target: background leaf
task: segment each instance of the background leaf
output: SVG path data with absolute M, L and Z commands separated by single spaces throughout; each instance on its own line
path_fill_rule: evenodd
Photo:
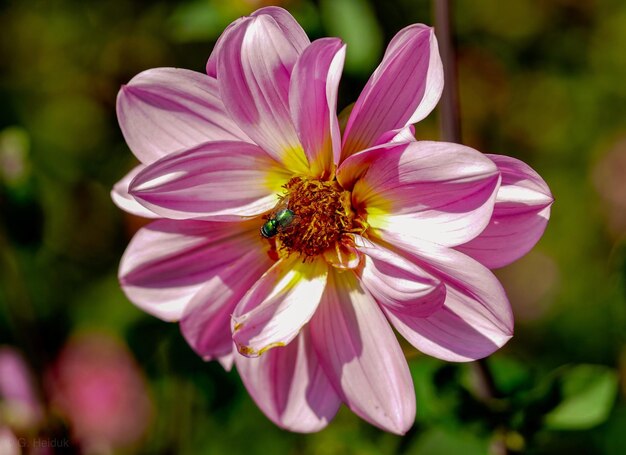
M 618 379 L 617 373 L 612 369 L 597 365 L 577 365 L 567 370 L 561 378 L 562 386 L 563 401 L 545 417 L 546 426 L 551 429 L 568 430 L 577 430 L 591 428 L 603 422 L 607 419 L 612 408 L 617 393 Z

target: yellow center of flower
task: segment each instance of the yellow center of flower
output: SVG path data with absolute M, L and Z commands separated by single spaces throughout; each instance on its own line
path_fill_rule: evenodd
M 355 233 L 362 233 L 365 229 L 363 221 L 354 212 L 351 202 L 351 193 L 345 190 L 335 181 L 326 181 L 294 177 L 288 183 L 284 185 L 285 193 L 279 206 L 285 207 L 293 214 L 291 222 L 286 226 L 278 230 L 275 247 L 279 256 L 287 256 L 293 253 L 303 256 L 305 261 L 323 253 L 330 248 L 335 249 L 338 245 L 349 241 L 348 234 Z M 268 215 L 267 219 L 274 215 Z

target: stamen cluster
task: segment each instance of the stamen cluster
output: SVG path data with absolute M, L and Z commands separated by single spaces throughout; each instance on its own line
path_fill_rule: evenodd
M 336 181 L 325 181 L 295 177 L 284 185 L 286 192 L 285 197 L 287 201 L 288 208 L 296 214 L 297 220 L 290 228 L 279 233 L 277 240 L 277 247 L 280 253 L 298 253 L 308 258 L 321 254 L 329 248 L 334 247 L 336 242 L 340 241 L 343 235 L 352 231 L 355 224 L 355 215 L 352 209 L 350 192 L 343 190 Z

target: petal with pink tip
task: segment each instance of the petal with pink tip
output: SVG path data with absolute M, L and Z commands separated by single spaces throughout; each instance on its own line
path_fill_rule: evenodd
M 243 382 L 252 397 L 262 411 L 277 425 L 288 430 L 306 433 L 319 431 L 326 426 L 336 413 L 340 405 L 341 401 L 321 367 L 316 353 L 312 348 L 308 332 L 305 328 L 293 342 L 286 346 L 273 349 L 259 357 L 253 359 L 236 354 L 236 365 Z
M 260 8 L 251 14 L 252 17 L 256 17 L 265 15 L 273 18 L 288 41 L 291 42 L 296 49 L 301 52 L 311 43 L 306 33 L 300 25 L 290 13 L 283 8 L 275 6 L 266 6 L 268 7 Z
M 302 50 L 297 43 L 291 42 L 275 19 L 268 15 L 262 15 L 246 18 L 231 30 L 218 55 L 218 74 L 222 74 L 219 85 L 221 97 L 230 115 L 252 140 L 292 171 L 304 173 L 308 172 L 308 162 L 301 145 L 289 111 L 289 87 L 292 70 Z
M 352 411 L 367 421 L 387 431 L 403 435 L 413 424 L 415 416 L 415 394 L 407 363 L 395 336 L 377 303 L 361 285 L 351 272 L 335 272 L 333 268 L 329 274 L 327 287 L 317 312 L 310 324 L 311 337 L 322 366 L 334 387 L 340 394 Z
M 222 51 L 224 44 L 229 38 L 230 33 L 245 20 L 245 17 L 239 17 L 234 21 L 227 26 L 217 40 L 211 53 L 207 61 L 206 68 L 206 72 L 209 77 L 217 78 L 217 68 L 218 56 Z
M 187 304 L 200 289 L 212 278 L 219 275 L 237 259 L 252 249 L 260 249 L 266 248 L 260 238 L 257 222 L 238 223 L 218 222 L 158 220 L 139 230 L 128 246 L 120 262 L 119 277 L 123 289 L 129 299 L 140 308 L 155 316 L 168 321 L 179 320 L 183 315 Z
M 216 80 L 203 74 L 188 70 L 173 68 L 157 68 L 142 72 L 120 89 L 117 99 L 117 114 L 119 123 L 127 143 L 134 154 L 141 162 L 148 164 L 174 151 L 195 146 L 207 141 L 229 140 L 250 142 L 248 138 L 228 115 L 220 98 Z
M 354 155 L 343 162 L 337 172 L 337 178 L 344 188 L 353 187 L 353 203 L 358 210 L 364 210 L 367 214 L 367 221 L 372 228 L 378 230 L 381 237 L 392 243 L 396 236 L 411 236 L 418 240 L 425 240 L 447 246 L 455 246 L 466 242 L 477 236 L 489 224 L 500 179 L 500 175 L 494 163 L 482 154 L 468 147 L 452 143 L 420 141 L 379 146 Z
M 128 188 L 130 183 L 140 171 L 144 169 L 145 165 L 138 165 L 124 176 L 122 179 L 115 184 L 110 194 L 113 201 L 118 207 L 131 214 L 142 217 L 149 218 L 159 218 L 160 216 L 138 203 L 128 192 Z
M 274 6 L 268 6 L 257 10 L 251 14 L 251 17 L 266 15 L 274 19 L 288 40 L 294 44 L 296 48 L 302 51 L 310 42 L 305 32 L 302 28 L 289 12 L 282 8 Z M 206 67 L 207 74 L 213 77 L 217 77 L 217 68 L 218 54 L 220 53 L 224 43 L 228 40 L 228 34 L 246 18 L 244 17 L 237 19 L 227 27 L 217 41 L 213 50 L 208 60 Z
M 338 121 L 336 116 L 337 102 L 337 92 L 345 57 L 345 45 L 337 38 L 324 38 L 313 42 L 300 56 L 293 70 L 290 86 L 289 97 L 291 113 L 299 137 L 310 164 L 312 176 L 326 178 L 330 176 L 339 160 L 341 151 L 341 141 Z
M 385 309 L 387 316 L 401 335 L 422 352 L 438 358 L 450 361 L 469 361 L 486 357 L 504 345 L 513 336 L 513 316 L 506 294 L 496 277 L 483 265 L 471 258 L 455 250 L 426 243 L 416 243 L 410 238 L 396 244 L 412 260 L 418 263 L 442 281 L 446 287 L 446 298 L 443 308 L 426 318 L 420 318 Z
M 374 145 L 377 138 L 387 131 L 405 127 L 409 124 L 415 123 L 427 116 L 437 104 L 443 89 L 443 70 L 436 39 L 433 29 L 421 24 L 415 24 L 401 30 L 390 43 L 382 61 L 369 80 L 353 108 L 345 130 L 343 143 L 342 160 L 355 153 Z
M 148 166 L 137 175 L 130 185 L 130 194 L 143 205 L 163 217 L 175 219 L 207 219 L 233 221 L 262 214 L 275 206 L 282 185 L 291 177 L 280 165 L 256 145 L 240 142 L 208 142 L 194 148 L 171 154 Z
M 362 269 L 359 275 L 363 287 L 368 290 L 378 303 L 396 312 L 416 317 L 426 317 L 433 313 L 441 308 L 445 299 L 445 285 L 418 265 L 375 242 L 366 241 L 361 237 L 357 235 L 357 243 L 359 250 L 364 256 Z
M 209 360 L 226 356 L 233 351 L 233 345 L 231 331 L 231 316 L 236 306 L 242 298 L 263 274 L 270 269 L 274 262 L 268 257 L 267 248 L 256 246 L 246 251 L 241 251 L 240 256 L 232 259 L 232 263 L 220 270 L 203 286 L 191 300 L 180 322 L 182 334 L 195 352 L 205 360 Z
M 498 167 L 502 175 L 502 182 L 496 197 L 494 212 L 489 224 L 480 235 L 466 244 L 460 245 L 457 249 L 474 258 L 489 268 L 497 268 L 505 266 L 519 259 L 531 250 L 542 236 L 550 216 L 550 211 L 553 200 L 550 190 L 545 181 L 529 166 L 521 161 L 511 157 L 496 155 L 487 155 Z
M 249 357 L 255 357 L 272 348 L 286 345 L 297 336 L 301 329 L 312 317 L 318 305 L 325 286 L 328 269 L 325 261 L 318 259 L 310 263 L 305 263 L 299 256 L 293 255 L 279 261 L 254 285 L 237 306 L 233 314 L 233 339 L 240 353 Z

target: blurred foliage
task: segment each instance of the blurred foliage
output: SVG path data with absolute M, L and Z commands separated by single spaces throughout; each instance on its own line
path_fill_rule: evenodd
M 164 65 L 202 71 L 215 39 L 230 21 L 268 3 L 260 0 L 222 0 L 77 2 L 70 0 L 6 0 L 0 3 L 0 192 L 0 343 L 17 347 L 25 355 L 46 399 L 47 372 L 73 334 L 98 329 L 127 344 L 144 376 L 156 412 L 144 440 L 115 453 L 162 454 L 282 454 L 483 454 L 504 443 L 510 451 L 534 454 L 626 454 L 626 410 L 626 166 L 626 3 L 621 0 L 454 1 L 464 142 L 483 152 L 509 154 L 530 163 L 548 181 L 556 200 L 546 234 L 533 253 L 497 273 L 508 291 L 516 316 L 516 337 L 486 363 L 493 376 L 493 398 L 480 391 L 477 364 L 448 364 L 407 351 L 418 397 L 417 423 L 405 438 L 384 434 L 343 409 L 326 431 L 305 436 L 283 432 L 268 421 L 251 401 L 235 372 L 226 373 L 217 363 L 204 363 L 186 346 L 176 325 L 163 323 L 142 313 L 125 299 L 117 283 L 115 268 L 131 236 L 143 223 L 112 206 L 109 189 L 135 163 L 115 122 L 115 99 L 118 88 L 141 70 Z M 341 36 L 349 45 L 340 93 L 340 109 L 353 102 L 396 31 L 414 22 L 433 23 L 430 1 L 420 0 L 286 0 L 279 2 L 297 17 L 312 39 L 328 35 Z M 69 420 L 55 411 L 36 433 L 43 438 L 70 435 Z M 438 139 L 436 113 L 417 126 L 418 138 Z
M 591 428 L 605 421 L 613 405 L 617 390 L 617 374 L 612 370 L 606 367 L 591 365 L 579 365 L 564 374 L 562 380 L 562 400 L 557 407 L 545 416 L 546 428 L 567 430 L 572 429 L 584 429 Z
M 320 9 L 324 25 L 326 26 L 329 36 L 338 36 L 346 43 L 350 50 L 346 57 L 345 72 L 360 74 L 367 77 L 379 62 L 382 56 L 383 47 L 381 30 L 372 7 L 366 0 L 321 0 Z

